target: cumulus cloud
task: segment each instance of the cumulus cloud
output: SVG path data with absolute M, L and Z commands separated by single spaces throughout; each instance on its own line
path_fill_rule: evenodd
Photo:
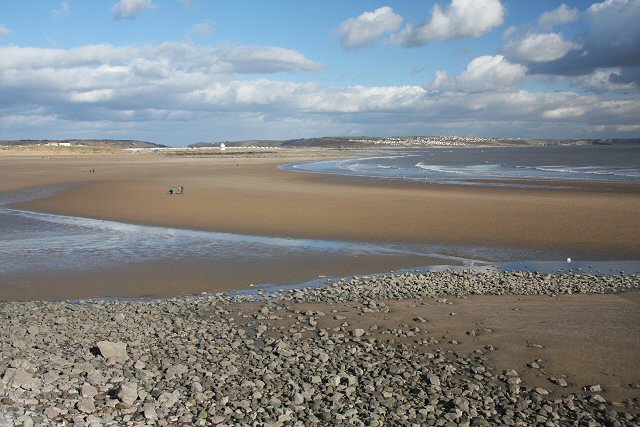
M 112 11 L 116 19 L 133 19 L 137 17 L 141 12 L 154 6 L 152 0 L 120 0 L 112 6 Z
M 494 56 L 483 56 L 475 58 L 470 62 L 465 70 L 458 76 L 450 78 L 444 71 L 437 72 L 430 88 L 442 91 L 459 91 L 471 93 L 476 92 L 509 90 L 514 85 L 522 81 L 526 74 L 526 67 L 519 64 L 513 64 L 509 62 L 501 55 Z
M 579 20 L 579 12 L 577 8 L 571 8 L 564 3 L 557 8 L 553 10 L 542 13 L 538 20 L 538 25 L 544 29 L 549 29 L 559 25 L 570 23 Z
M 201 23 L 198 23 L 193 25 L 189 31 L 189 35 L 193 37 L 205 37 L 211 34 L 212 33 L 212 29 L 210 24 L 205 22 Z
M 342 47 L 346 49 L 356 49 L 371 43 L 380 36 L 386 33 L 391 33 L 397 30 L 403 21 L 403 17 L 395 13 L 391 7 L 383 6 L 371 12 L 365 12 L 355 18 L 348 19 L 341 23 L 337 29 L 341 42 Z
M 10 30 L 6 27 L 2 25 L 0 25 L 0 38 L 7 36 L 10 32 Z
M 614 92 L 627 93 L 637 90 L 638 86 L 633 82 L 622 82 L 621 68 L 615 68 L 609 69 L 598 70 L 588 75 L 580 77 L 576 82 L 577 83 L 588 90 L 598 93 Z
M 206 47 L 185 43 L 165 43 L 160 45 L 130 46 L 95 45 L 69 49 L 22 48 L 15 46 L 0 46 L 0 84 L 4 96 L 0 98 L 0 125 L 4 138 L 41 137 L 46 138 L 93 137 L 137 138 L 172 144 L 183 144 L 215 138 L 283 138 L 325 134 L 327 129 L 345 134 L 356 128 L 371 134 L 408 133 L 443 133 L 553 137 L 576 135 L 629 135 L 640 116 L 640 100 L 609 93 L 605 96 L 568 92 L 531 92 L 518 87 L 525 76 L 526 68 L 499 55 L 474 58 L 461 74 L 451 77 L 441 72 L 430 86 L 406 85 L 374 86 L 329 86 L 314 82 L 296 82 L 268 79 L 266 75 L 254 76 L 258 72 L 286 71 L 290 72 L 315 71 L 323 67 L 296 51 L 274 47 L 240 46 L 231 45 Z M 239 78 L 235 73 L 248 73 Z
M 556 60 L 561 58 L 571 51 L 582 47 L 578 43 L 566 40 L 560 33 L 535 33 L 527 35 L 520 39 L 510 41 L 505 45 L 503 49 L 509 57 L 519 62 L 525 63 L 538 62 L 546 62 Z
M 436 4 L 433 8 L 431 16 L 428 20 L 419 25 L 408 24 L 398 33 L 392 35 L 389 41 L 394 44 L 400 44 L 406 47 L 422 46 L 436 40 L 447 40 L 471 37 L 478 37 L 501 25 L 504 21 L 506 10 L 499 0 L 452 0 L 451 4 L 445 7 Z
M 69 2 L 63 1 L 58 9 L 54 9 L 52 12 L 53 17 L 56 18 L 60 18 L 64 17 L 68 15 L 70 11 L 70 7 L 68 3 Z
M 580 44 L 581 48 L 572 50 L 565 55 L 555 60 L 531 65 L 529 69 L 531 73 L 561 75 L 588 75 L 599 69 L 614 68 L 618 67 L 620 71 L 615 79 L 620 83 L 640 82 L 640 28 L 637 24 L 640 20 L 640 2 L 636 0 L 606 0 L 591 5 L 582 15 L 586 28 L 585 32 L 577 37 L 576 42 Z

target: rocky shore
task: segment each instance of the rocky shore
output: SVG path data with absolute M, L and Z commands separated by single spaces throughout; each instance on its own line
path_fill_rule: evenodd
M 640 424 L 640 392 L 624 402 L 608 402 L 599 384 L 581 384 L 583 392 L 560 395 L 544 388 L 528 386 L 517 369 L 496 371 L 486 360 L 494 348 L 488 344 L 465 354 L 449 348 L 428 333 L 424 318 L 416 318 L 412 325 L 390 331 L 372 324 L 366 327 L 338 315 L 340 304 L 357 304 L 363 319 L 370 313 L 389 313 L 389 302 L 408 299 L 418 301 L 484 295 L 559 295 L 621 292 L 640 288 L 640 276 L 548 275 L 514 272 L 506 273 L 434 272 L 395 274 L 344 279 L 323 287 L 282 292 L 235 295 L 221 293 L 163 300 L 0 303 L 0 426 L 67 425 L 113 426 L 336 425 L 386 426 L 531 425 L 631 426 Z M 555 387 L 566 387 L 566 379 L 550 378 Z M 322 326 L 326 317 L 338 322 L 336 326 Z M 302 311 L 296 307 L 300 304 L 316 307 Z M 635 391 L 640 385 L 632 382 L 627 386 Z

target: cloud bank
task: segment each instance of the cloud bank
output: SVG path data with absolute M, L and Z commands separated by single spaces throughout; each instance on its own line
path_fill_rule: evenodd
M 0 100 L 0 124 L 5 137 L 29 135 L 47 137 L 103 137 L 123 135 L 177 145 L 231 135 L 235 138 L 275 138 L 331 134 L 366 133 L 370 134 L 407 133 L 451 133 L 513 136 L 540 135 L 546 136 L 611 134 L 631 132 L 640 116 L 640 100 L 568 92 L 532 92 L 523 88 L 527 67 L 511 62 L 501 54 L 476 57 L 458 76 L 439 72 L 431 85 L 357 86 L 329 86 L 314 82 L 290 82 L 265 78 L 268 73 L 299 73 L 320 71 L 322 65 L 293 50 L 275 47 L 226 45 L 206 47 L 183 43 L 165 43 L 160 45 L 137 46 L 94 45 L 71 49 L 49 49 L 0 46 L 0 85 L 5 95 Z M 185 125 L 190 129 L 185 141 Z

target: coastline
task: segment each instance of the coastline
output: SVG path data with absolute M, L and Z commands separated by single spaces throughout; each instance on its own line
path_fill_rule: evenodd
M 87 424 L 232 425 L 256 423 L 322 425 L 348 422 L 369 425 L 434 424 L 439 418 L 467 426 L 473 420 L 490 425 L 598 422 L 632 425 L 640 422 L 640 378 L 637 370 L 640 347 L 640 275 L 600 276 L 585 272 L 559 274 L 510 272 L 403 272 L 336 279 L 318 287 L 271 289 L 252 287 L 252 292 L 220 292 L 245 288 L 252 277 L 276 277 L 295 282 L 334 271 L 336 276 L 424 264 L 427 258 L 406 253 L 397 257 L 289 256 L 279 272 L 271 262 L 252 259 L 193 260 L 176 269 L 174 263 L 142 262 L 121 268 L 91 269 L 85 274 L 42 269 L 36 287 L 23 276 L 3 285 L 6 293 L 22 292 L 23 297 L 0 303 L 0 349 L 5 358 L 0 369 L 0 423 Z M 514 247 L 597 255 L 603 259 L 638 258 L 638 220 L 632 214 L 637 208 L 639 191 L 633 186 L 612 190 L 595 185 L 587 191 L 422 185 L 281 172 L 275 167 L 285 159 L 174 159 L 134 156 L 27 159 L 11 163 L 0 157 L 0 188 L 4 190 L 70 183 L 71 187 L 50 197 L 17 205 L 25 208 L 47 212 L 169 227 L 318 238 L 341 238 L 347 241 L 431 242 L 439 235 L 447 242 L 514 242 Z M 171 185 L 185 185 L 185 194 L 170 196 L 164 192 Z M 134 299 L 117 299 L 130 291 Z M 82 172 L 87 167 L 96 168 L 96 174 Z M 76 301 L 46 302 L 68 298 Z
M 540 250 L 552 248 L 564 251 L 570 256 L 587 255 L 602 259 L 636 259 L 640 257 L 640 185 L 587 185 L 587 189 L 552 190 L 542 189 L 418 184 L 280 171 L 277 166 L 293 159 L 285 154 L 274 158 L 195 158 L 183 159 L 131 156 L 93 159 L 57 159 L 54 175 L 11 181 L 10 167 L 3 170 L 10 178 L 2 180 L 5 191 L 11 182 L 34 186 L 46 183 L 80 182 L 84 184 L 49 198 L 20 204 L 21 208 L 51 213 L 142 224 L 256 235 L 335 240 L 459 244 L 530 248 Z M 185 185 L 185 195 L 173 197 L 166 195 L 166 189 L 173 185 Z M 80 164 L 97 164 L 97 174 L 80 174 Z M 33 168 L 39 161 L 33 159 L 23 164 Z

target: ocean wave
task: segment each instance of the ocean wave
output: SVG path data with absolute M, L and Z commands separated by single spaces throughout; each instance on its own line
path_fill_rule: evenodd
M 640 177 L 640 170 L 633 168 L 620 168 L 614 167 L 592 166 L 577 166 L 573 167 L 569 166 L 546 166 L 526 167 L 528 168 L 545 172 L 572 174 L 600 175 L 605 176 L 615 176 L 635 178 Z

